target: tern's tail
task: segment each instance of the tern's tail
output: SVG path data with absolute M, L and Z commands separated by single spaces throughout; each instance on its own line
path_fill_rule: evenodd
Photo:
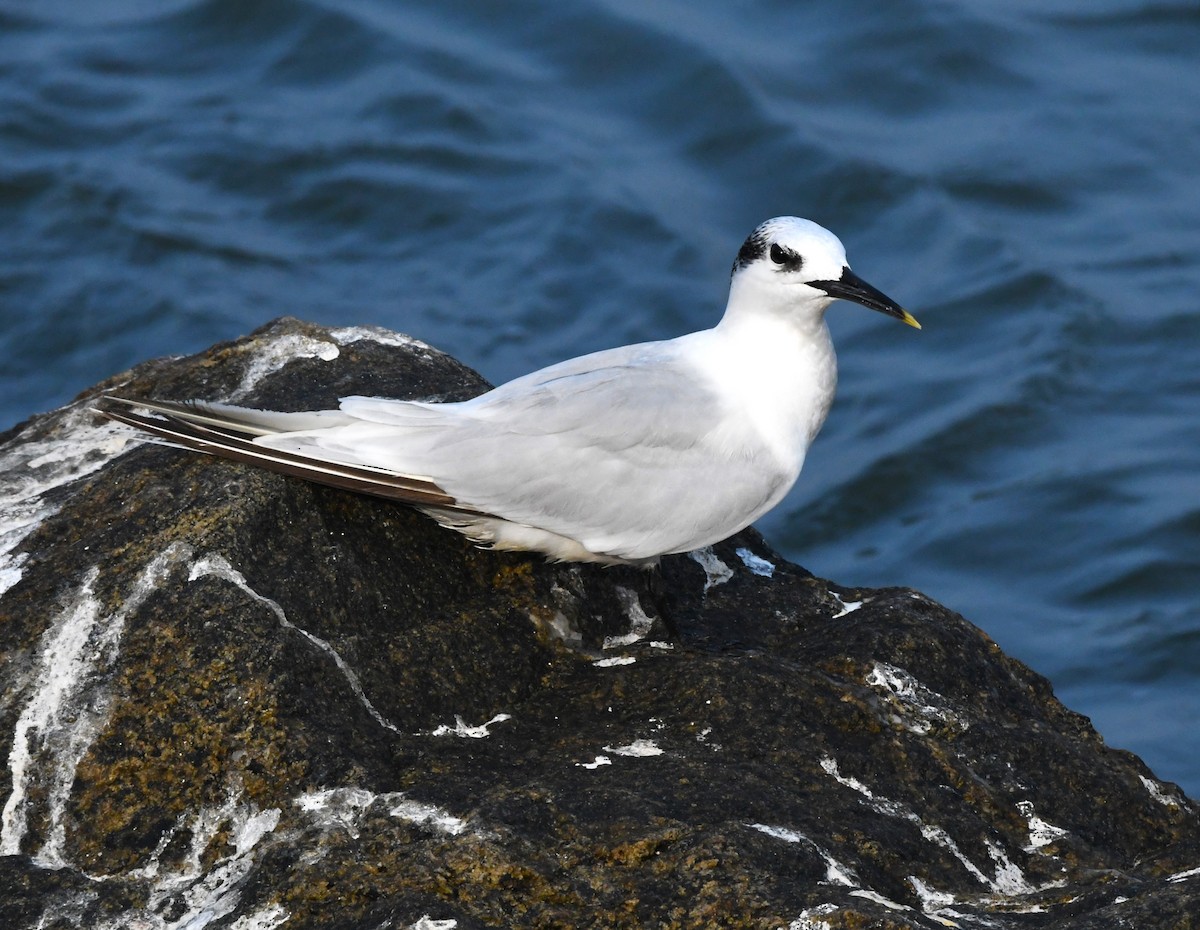
M 135 400 L 107 396 L 97 412 L 112 420 L 129 425 L 186 448 L 341 489 L 387 498 L 418 506 L 430 506 L 471 513 L 430 479 L 403 474 L 380 468 L 330 460 L 272 448 L 255 442 L 255 437 L 341 425 L 349 418 L 337 411 L 306 413 L 280 413 L 221 405 Z M 135 412 L 134 408 L 145 408 L 153 415 Z

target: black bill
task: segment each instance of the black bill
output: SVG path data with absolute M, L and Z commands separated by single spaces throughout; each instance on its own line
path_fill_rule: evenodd
M 809 285 L 824 291 L 832 297 L 849 300 L 894 317 L 918 329 L 922 328 L 915 318 L 889 297 L 857 276 L 849 267 L 845 267 L 840 278 L 835 281 L 809 281 Z

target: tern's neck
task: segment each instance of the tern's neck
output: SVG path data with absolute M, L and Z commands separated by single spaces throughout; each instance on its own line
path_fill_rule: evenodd
M 777 287 L 764 288 L 740 275 L 732 280 L 727 310 L 715 330 L 726 339 L 746 346 L 753 354 L 762 356 L 764 360 L 776 358 L 787 371 L 814 364 L 818 369 L 826 364 L 835 365 L 832 346 L 824 317 L 824 305 L 800 305 L 785 291 Z
M 738 396 L 769 442 L 789 458 L 797 458 L 797 470 L 807 447 L 820 428 L 831 405 L 836 385 L 836 358 L 822 312 L 798 313 L 794 305 L 771 307 L 734 288 L 725 316 L 711 332 L 719 360 L 716 377 L 723 384 L 728 396 Z

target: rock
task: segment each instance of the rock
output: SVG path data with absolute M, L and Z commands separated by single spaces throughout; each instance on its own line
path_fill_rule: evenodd
M 230 400 L 287 410 L 327 406 L 349 392 L 461 399 L 486 386 L 472 371 L 423 344 L 377 330 L 332 330 L 281 319 L 249 337 L 191 358 L 151 361 L 0 437 L 0 757 L 8 761 L 0 786 L 0 927 L 254 928 L 711 927 L 1193 927 L 1200 912 L 1200 826 L 1195 805 L 1056 701 L 1049 685 L 956 614 L 909 589 L 846 590 L 785 562 L 751 530 L 702 553 L 666 558 L 656 571 L 547 564 L 527 556 L 482 551 L 409 509 L 150 443 L 89 413 L 98 393 Z

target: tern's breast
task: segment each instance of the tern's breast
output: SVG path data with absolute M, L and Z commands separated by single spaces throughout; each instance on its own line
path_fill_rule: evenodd
M 800 332 L 793 326 L 769 319 L 743 322 L 734 330 L 718 328 L 690 336 L 686 352 L 720 399 L 729 440 L 746 442 L 749 435 L 787 471 L 798 474 L 808 447 L 822 425 L 832 402 L 836 386 L 836 360 L 828 332 L 822 320 L 814 330 Z

